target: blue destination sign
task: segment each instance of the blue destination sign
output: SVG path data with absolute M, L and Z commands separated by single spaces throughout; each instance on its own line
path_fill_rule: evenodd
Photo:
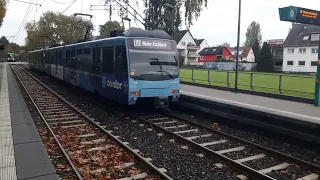
M 171 48 L 171 42 L 169 41 L 162 40 L 144 39 L 129 39 L 129 47 L 132 49 L 145 49 L 152 50 L 150 49 L 166 50 L 170 50 Z

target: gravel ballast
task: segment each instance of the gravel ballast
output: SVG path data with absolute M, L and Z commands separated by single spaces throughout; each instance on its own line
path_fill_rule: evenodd
M 237 179 L 236 174 L 228 169 L 219 169 L 215 167 L 215 164 L 221 162 L 213 160 L 207 157 L 200 157 L 195 154 L 200 153 L 189 149 L 184 149 L 175 142 L 170 142 L 170 138 L 163 136 L 158 136 L 156 132 L 148 130 L 149 128 L 145 126 L 147 125 L 141 126 L 139 122 L 132 122 L 132 120 L 123 118 L 119 113 L 112 112 L 111 108 L 106 108 L 103 104 L 83 98 L 82 99 L 83 92 L 75 88 L 71 88 L 51 80 L 47 77 L 35 73 L 31 73 L 34 75 L 47 85 L 69 101 L 88 115 L 101 123 L 101 125 L 105 125 L 107 130 L 112 130 L 112 134 L 119 136 L 122 141 L 128 142 L 130 147 L 139 150 L 144 157 L 151 158 L 154 165 L 160 168 L 164 168 L 167 170 L 167 174 L 174 179 L 217 179 Z

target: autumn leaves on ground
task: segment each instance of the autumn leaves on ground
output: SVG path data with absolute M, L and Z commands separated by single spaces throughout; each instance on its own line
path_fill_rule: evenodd
M 133 176 L 145 172 L 135 161 L 133 155 L 121 148 L 113 142 L 103 133 L 96 127 L 88 122 L 88 121 L 71 108 L 65 105 L 56 97 L 21 70 L 15 67 L 16 71 L 40 110 L 50 127 L 53 131 L 74 165 L 84 179 L 97 179 L 101 180 L 106 179 L 116 179 Z M 77 179 L 71 167 L 63 156 L 63 154 L 55 140 L 48 129 L 43 122 L 39 114 L 35 113 L 31 113 L 34 119 L 40 135 L 48 153 L 56 169 L 57 174 L 63 179 Z M 35 110 L 30 100 L 24 95 L 30 110 Z M 59 113 L 62 109 L 65 113 Z M 147 177 L 151 177 L 149 174 Z

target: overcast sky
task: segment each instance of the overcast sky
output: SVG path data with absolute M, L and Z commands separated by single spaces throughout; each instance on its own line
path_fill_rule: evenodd
M 317 7 L 320 8 L 320 1 L 316 0 L 242 0 L 241 33 L 240 42 L 245 41 L 245 35 L 247 27 L 252 21 L 256 21 L 260 23 L 262 31 L 262 36 L 263 40 L 274 39 L 285 39 L 290 27 L 290 22 L 283 22 L 279 20 L 278 8 L 291 5 L 312 9 Z M 238 2 L 238 0 L 208 0 L 208 7 L 203 9 L 201 16 L 190 29 L 191 32 L 195 38 L 204 38 L 211 46 L 227 42 L 234 46 L 236 45 L 237 41 Z M 27 3 L 19 2 L 15 0 L 10 0 L 7 13 L 2 26 L 0 29 L 0 36 L 15 36 L 13 41 L 23 46 L 26 35 L 24 28 L 25 23 L 22 22 L 28 7 Z M 90 5 L 103 5 L 104 0 L 79 0 L 78 0 L 64 13 L 70 15 L 74 13 L 89 13 L 94 16 L 92 20 L 93 24 L 97 27 L 109 19 L 109 15 L 107 11 L 103 10 L 90 10 Z M 39 4 L 44 4 L 40 7 L 31 6 L 32 10 L 27 17 L 27 21 L 38 20 L 42 13 L 49 10 L 62 12 L 70 5 L 73 0 L 22 0 L 20 1 L 35 2 Z M 142 16 L 143 7 L 142 0 L 140 0 L 140 8 L 138 11 Z M 142 27 L 138 21 L 136 25 L 133 21 L 131 26 Z M 120 20 L 116 13 L 112 17 L 113 20 Z M 91 7 L 97 9 L 102 9 L 103 6 L 99 7 Z M 126 21 L 124 26 L 128 27 L 128 23 Z M 97 36 L 97 30 L 93 33 Z M 138 6 L 134 5 L 135 9 Z

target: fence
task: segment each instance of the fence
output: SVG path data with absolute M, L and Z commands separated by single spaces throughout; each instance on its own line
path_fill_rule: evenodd
M 314 92 L 315 86 L 315 76 L 301 75 L 292 75 L 280 74 L 266 73 L 244 72 L 239 72 L 238 84 L 238 88 L 246 90 L 273 93 L 284 95 L 288 95 L 313 99 L 315 94 Z M 234 88 L 235 76 L 235 71 L 218 71 L 214 70 L 192 69 L 180 69 L 180 75 L 181 81 L 191 82 L 196 83 L 213 85 L 218 86 L 223 86 L 231 88 Z

